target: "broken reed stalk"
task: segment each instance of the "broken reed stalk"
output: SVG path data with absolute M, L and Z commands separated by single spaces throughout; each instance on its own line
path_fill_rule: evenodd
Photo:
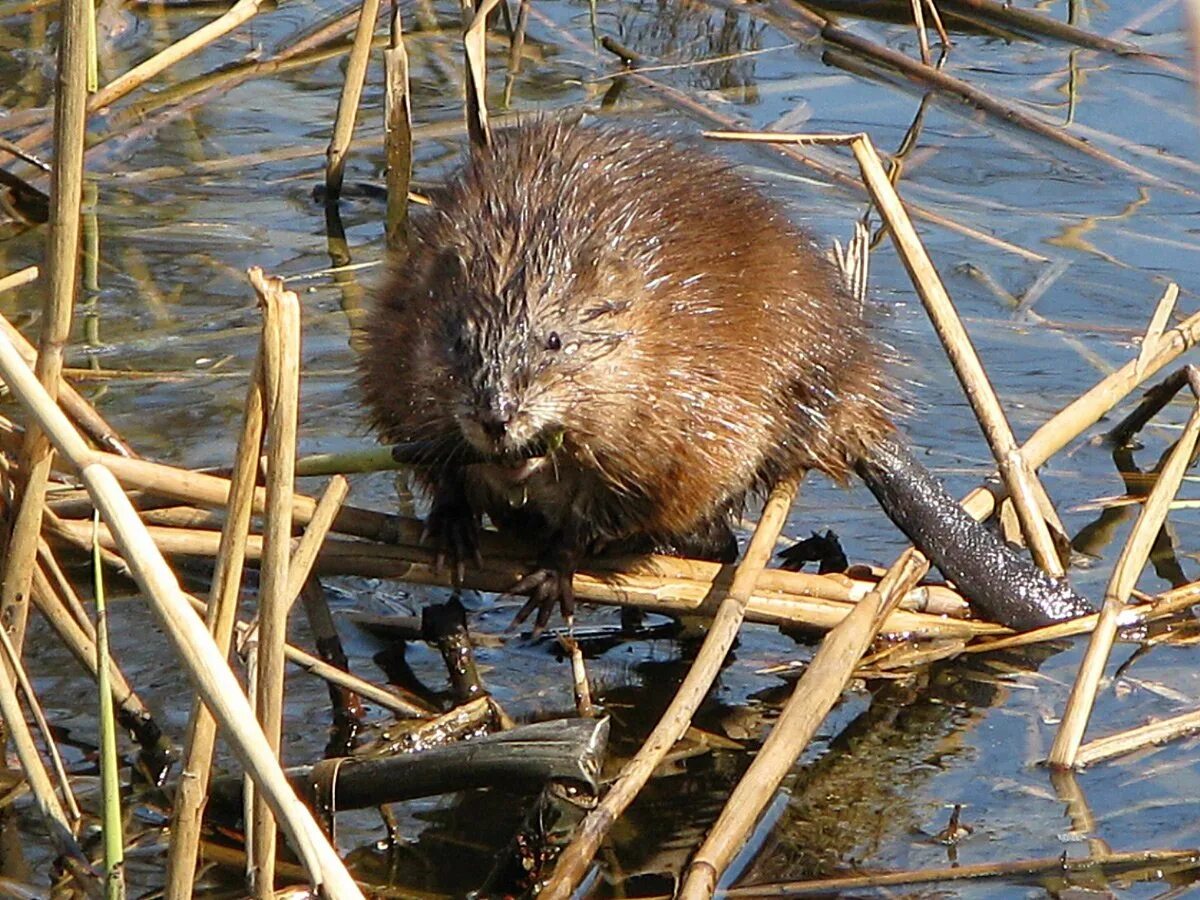
M 578 573 L 573 584 L 579 600 L 640 608 L 667 613 L 708 614 L 716 608 L 713 596 L 728 579 L 729 567 L 700 561 L 657 556 L 622 560 L 596 560 L 594 571 Z M 759 623 L 807 627 L 826 630 L 837 624 L 875 585 L 871 582 L 850 582 L 843 577 L 766 569 L 748 604 L 746 619 Z M 450 573 L 436 568 L 432 550 L 415 546 L 367 545 L 359 541 L 329 540 L 318 555 L 317 572 L 327 574 L 353 574 L 366 577 L 397 578 L 414 583 L 452 587 Z M 923 637 L 970 637 L 1009 633 L 1001 626 L 977 620 L 951 618 L 945 615 L 898 610 L 886 621 L 884 631 Z M 502 593 L 528 569 L 528 561 L 519 557 L 499 558 L 488 549 L 494 542 L 484 540 L 484 564 L 465 573 L 464 588 Z M 165 554 L 214 556 L 217 542 L 215 533 L 149 526 L 147 532 Z M 65 520 L 56 524 L 59 535 L 77 545 L 84 537 L 83 524 Z M 948 589 L 933 585 L 910 591 L 909 599 L 919 606 L 930 590 L 952 596 Z M 260 551 L 261 539 L 250 535 L 246 549 L 253 559 Z M 103 529 L 100 534 L 104 546 L 117 546 Z
M 1155 339 L 1148 336 L 1143 340 L 1139 356 L 1104 378 L 1078 398 L 1070 403 L 1034 432 L 1021 448 L 1024 459 L 1033 468 L 1039 467 L 1098 421 L 1138 386 L 1200 342 L 1200 311 Z M 977 488 L 964 499 L 963 506 L 974 516 L 981 519 L 991 515 L 995 504 L 995 494 L 984 488 Z M 1168 286 L 1164 299 L 1176 288 L 1173 284 Z
M 93 679 L 97 679 L 97 663 L 98 655 L 94 636 L 88 635 L 68 613 L 41 565 L 35 569 L 32 587 L 32 598 L 36 607 L 70 652 Z M 150 713 L 132 688 L 115 662 L 110 659 L 108 680 L 114 700 L 119 707 L 126 722 L 134 723 L 160 735 L 156 726 L 152 724 Z M 145 739 L 146 734 L 138 734 L 139 744 Z M 159 750 L 167 749 L 163 745 Z
M 58 401 L 72 420 L 100 446 L 112 452 L 131 457 L 137 456 L 118 433 L 74 387 L 63 378 L 59 385 Z M 26 361 L 32 366 L 37 356 L 37 352 L 21 333 L 4 318 L 0 316 L 0 328 L 13 343 Z
M 228 512 L 221 535 L 210 591 L 206 622 L 221 656 L 228 660 L 236 620 L 245 556 L 245 546 L 251 520 L 263 432 L 263 398 L 261 380 L 262 362 L 260 349 L 248 384 L 243 421 L 236 450 L 229 492 Z M 192 897 L 198 849 L 216 739 L 216 722 L 197 695 L 193 702 L 171 821 L 171 840 L 168 852 L 164 895 L 166 900 L 188 900 Z
M 87 113 L 93 113 L 109 106 L 172 66 L 227 34 L 256 15 L 264 0 L 238 0 L 235 4 L 220 16 L 146 60 L 112 81 L 92 95 L 86 106 Z M 42 127 L 31 131 L 17 143 L 26 150 L 38 147 L 49 135 L 49 129 Z
M 282 279 L 265 277 L 260 269 L 254 268 L 248 273 L 263 309 L 263 393 L 267 428 L 265 444 L 267 463 L 266 505 L 258 609 L 259 634 L 257 675 L 254 688 L 257 715 L 274 754 L 279 755 L 282 728 L 287 616 L 292 598 L 288 595 L 298 411 L 300 359 L 300 305 L 295 293 L 284 289 Z M 276 823 L 270 806 L 258 792 L 255 796 L 252 843 L 256 870 L 251 882 L 257 897 L 273 898 L 276 837 Z
M 96 614 L 96 676 L 99 698 L 100 763 L 101 775 L 103 856 L 105 873 L 105 893 L 107 900 L 124 900 L 126 892 L 124 874 L 124 836 L 119 773 L 120 763 L 117 753 L 116 725 L 109 676 L 111 661 L 103 563 L 98 538 L 94 530 L 92 568 Z M 99 526 L 99 513 L 93 515 L 93 527 Z
M 1051 505 L 1033 470 L 1025 463 L 1003 410 L 961 320 L 882 165 L 869 137 L 859 134 L 850 143 L 872 199 L 891 232 L 894 244 L 936 331 L 998 463 L 1001 477 L 1009 489 L 1026 540 L 1038 565 L 1053 576 L 1061 577 L 1063 570 L 1039 504 Z
M 491 137 L 486 98 L 486 39 L 487 19 L 500 0 L 484 0 L 475 12 L 463 36 L 467 78 L 465 111 L 467 132 L 472 146 L 485 147 L 491 143 Z M 469 2 L 464 8 L 471 7 Z
M 1197 402 L 1183 433 L 1171 453 L 1138 518 L 1114 568 L 1097 622 L 1071 692 L 1048 758 L 1049 765 L 1062 768 L 1073 768 L 1111 650 L 1122 613 L 1141 573 L 1190 461 L 1200 433 L 1200 370 L 1189 366 L 1189 382 Z
M 34 282 L 39 276 L 39 268 L 36 266 L 29 266 L 7 275 L 0 277 L 0 293 Z
M 115 477 L 104 467 L 29 370 L 10 341 L 0 335 L 0 375 L 31 417 L 36 418 L 58 451 L 78 472 L 105 521 L 113 531 L 132 575 L 150 600 L 189 675 L 225 730 L 233 750 L 267 796 L 314 883 L 331 898 L 355 898 L 363 896 L 310 813 L 296 797 L 269 748 L 240 686 L 197 615 L 189 608 L 175 576 L 151 540 Z M 0 675 L 0 702 L 5 702 L 11 685 L 6 672 Z
M 320 550 L 339 511 L 349 492 L 349 483 L 344 477 L 337 475 L 330 479 L 317 502 L 313 515 L 298 541 L 290 560 L 287 585 L 284 596 L 288 609 L 295 603 L 312 571 Z
M 69 335 L 77 289 L 84 154 L 88 19 L 90 4 L 84 0 L 64 0 L 62 13 L 53 128 L 54 154 L 50 190 L 51 204 L 46 246 L 47 292 L 43 309 L 36 373 L 52 399 L 57 397 L 64 351 Z M 27 428 L 20 456 L 20 468 L 24 476 L 7 546 L 0 587 L 0 616 L 19 657 L 22 650 L 32 579 L 41 527 L 44 495 L 52 464 L 51 445 L 35 422 Z
M 1075 755 L 1075 766 L 1084 767 L 1121 755 L 1143 749 L 1151 745 L 1159 745 L 1178 738 L 1192 735 L 1200 729 L 1200 711 L 1192 711 L 1156 721 L 1091 741 L 1079 747 Z
M 408 197 L 412 174 L 413 140 L 409 63 L 404 39 L 401 7 L 397 2 L 393 8 L 390 22 L 388 47 L 384 50 L 385 78 L 385 149 L 387 166 L 386 245 L 395 251 L 406 244 Z
M 893 236 L 893 242 L 934 327 L 998 463 L 1000 474 L 1008 487 L 1026 539 L 1038 564 L 1053 576 L 1061 577 L 1063 570 L 1040 507 L 1053 508 L 1031 466 L 1025 461 L 976 351 L 873 146 L 867 134 L 837 135 L 738 134 L 716 133 L 710 137 L 757 141 L 848 144 L 857 159 L 865 186 Z
M 48 723 L 23 665 L 6 634 L 0 628 L 0 647 L 3 651 L 5 661 L 12 669 L 18 686 L 24 696 L 31 715 L 41 735 L 56 778 L 58 782 L 64 808 L 73 833 L 77 832 L 82 821 L 82 815 L 73 793 L 66 770 L 54 739 L 54 734 Z
M 748 602 L 758 576 L 770 559 L 798 488 L 798 480 L 788 479 L 777 485 L 770 494 L 744 557 L 737 567 L 731 586 L 713 618 L 703 644 L 671 703 L 637 753 L 626 765 L 611 785 L 603 800 L 587 815 L 558 859 L 552 874 L 538 894 L 544 900 L 567 900 L 583 878 L 598 848 L 614 823 L 630 805 L 668 752 L 687 730 L 696 711 L 717 676 L 740 629 Z
M 335 204 L 339 198 L 343 183 L 346 158 L 351 142 L 364 83 L 376 23 L 381 0 L 362 0 L 360 12 L 337 108 L 333 132 L 327 151 L 326 181 L 326 204 Z
M 716 887 L 732 859 L 739 852 L 782 781 L 844 691 L 861 658 L 879 632 L 882 623 L 909 588 L 924 576 L 930 564 L 916 551 L 910 548 L 901 554 L 880 583 L 843 621 L 826 635 L 798 683 L 766 740 L 724 805 L 722 812 L 684 874 L 682 886 L 677 895 L 682 900 L 702 900 L 713 897 Z

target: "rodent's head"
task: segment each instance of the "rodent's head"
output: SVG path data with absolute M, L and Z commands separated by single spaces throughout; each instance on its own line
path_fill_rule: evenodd
M 585 405 L 603 401 L 606 370 L 618 364 L 630 335 L 627 315 L 632 274 L 621 262 L 603 263 L 592 241 L 565 234 L 549 211 L 538 226 L 476 216 L 461 221 L 455 209 L 444 222 L 455 222 L 436 245 L 426 244 L 434 256 L 426 271 L 436 352 L 454 387 L 452 415 L 467 442 L 484 455 L 511 458 L 526 455 L 540 445 L 553 445 L 594 413 Z M 460 221 L 479 239 L 462 241 Z

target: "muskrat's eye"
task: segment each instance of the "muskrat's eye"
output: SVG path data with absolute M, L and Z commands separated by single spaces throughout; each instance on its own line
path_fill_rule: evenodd
M 459 334 L 456 338 L 453 345 L 453 351 L 457 357 L 465 357 L 468 352 L 468 345 L 465 335 Z
M 546 339 L 546 349 L 552 351 L 559 351 L 562 346 L 561 338 L 557 332 L 550 332 Z

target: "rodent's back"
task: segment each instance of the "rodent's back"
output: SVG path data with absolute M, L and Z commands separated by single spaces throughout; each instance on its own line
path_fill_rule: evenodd
M 538 121 L 496 134 L 492 147 L 474 151 L 465 168 L 435 200 L 437 210 L 415 219 L 412 249 L 383 292 L 368 325 L 363 385 L 377 425 L 387 440 L 439 439 L 450 454 L 463 440 L 462 423 L 490 366 L 520 394 L 536 424 L 557 423 L 565 436 L 561 465 L 576 467 L 576 512 L 597 517 L 606 531 L 684 534 L 754 488 L 801 469 L 814 468 L 843 479 L 869 445 L 889 430 L 890 397 L 876 347 L 834 268 L 782 211 L 722 160 L 677 144 L 629 131 Z M 533 337 L 561 331 L 578 353 L 538 355 Z M 481 345 L 467 366 L 455 362 L 456 321 Z

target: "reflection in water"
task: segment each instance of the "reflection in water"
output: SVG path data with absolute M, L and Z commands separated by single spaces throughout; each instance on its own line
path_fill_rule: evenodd
M 642 2 L 619 4 L 615 24 L 617 36 L 622 43 L 645 58 L 649 64 L 666 63 L 683 63 L 736 55 L 762 48 L 766 26 L 733 8 L 717 9 L 708 4 L 694 1 L 642 0 Z M 746 104 L 757 103 L 755 56 L 723 60 L 682 70 L 685 83 L 694 90 L 721 92 L 730 101 Z

